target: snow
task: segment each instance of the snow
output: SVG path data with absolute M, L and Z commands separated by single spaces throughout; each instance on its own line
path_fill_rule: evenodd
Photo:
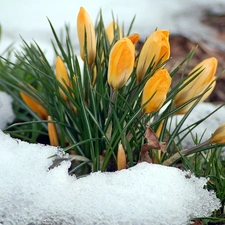
M 69 161 L 65 161 L 58 167 L 48 170 L 53 160 L 47 157 L 59 153 L 58 148 L 36 144 L 30 144 L 14 139 L 0 131 L 0 224 L 8 225 L 23 224 L 65 224 L 69 225 L 80 224 L 146 224 L 173 225 L 188 224 L 191 217 L 199 217 L 210 216 L 213 210 L 220 208 L 220 203 L 213 192 L 209 192 L 203 188 L 208 180 L 204 178 L 196 178 L 193 174 L 190 179 L 185 178 L 185 173 L 178 169 L 164 166 L 142 163 L 132 168 L 113 173 L 93 173 L 89 176 L 79 179 L 68 175 Z M 76 1 L 68 0 L 64 2 L 58 0 L 52 1 L 2 0 L 0 18 L 2 29 L 2 38 L 0 44 L 0 54 L 14 41 L 16 50 L 21 50 L 21 43 L 20 34 L 28 43 L 35 40 L 46 53 L 48 60 L 54 60 L 50 41 L 53 37 L 46 17 L 48 17 L 59 34 L 65 23 L 70 24 L 71 34 L 74 38 L 74 51 L 79 54 L 76 30 L 76 17 L 81 5 L 86 9 L 94 21 L 101 7 L 106 27 L 112 20 L 112 10 L 121 27 L 123 22 L 126 32 L 133 16 L 137 15 L 132 31 L 140 34 L 142 41 L 157 28 L 162 29 L 169 29 L 171 33 L 180 33 L 198 42 L 203 40 L 210 44 L 212 48 L 216 47 L 224 50 L 224 44 L 218 40 L 214 42 L 215 32 L 201 23 L 202 10 L 210 10 L 219 13 L 225 13 L 225 5 L 224 0 L 188 0 L 175 0 L 171 1 L 161 0 L 156 1 L 144 0 L 138 2 L 134 0 L 125 1 L 113 0 L 104 1 L 100 0 L 95 1 L 81 0 Z M 4 92 L 0 92 L 0 129 L 4 129 L 8 124 L 12 123 L 15 116 L 12 110 L 12 98 Z M 220 115 L 224 115 L 224 107 L 200 125 L 192 132 L 201 136 L 202 132 L 206 130 L 203 139 L 207 139 L 222 122 Z M 184 127 L 205 116 L 217 107 L 209 103 L 201 103 L 195 109 L 183 126 Z M 189 145 L 193 143 L 190 134 L 185 140 L 184 145 Z M 177 121 L 182 117 L 177 116 Z
M 65 161 L 58 167 L 48 170 L 52 163 L 52 159 L 47 157 L 58 153 L 59 148 L 37 144 L 30 144 L 14 139 L 0 131 L 1 154 L 0 173 L 0 224 L 8 225 L 23 224 L 65 224 L 69 225 L 82 224 L 102 224 L 106 225 L 127 224 L 147 224 L 172 225 L 189 224 L 191 218 L 198 217 L 210 216 L 213 210 L 220 208 L 220 201 L 216 198 L 215 193 L 210 192 L 203 188 L 208 180 L 204 178 L 196 178 L 193 174 L 189 179 L 184 176 L 188 173 L 175 168 L 145 163 L 141 163 L 134 167 L 113 173 L 107 173 L 97 172 L 83 178 L 77 179 L 73 176 L 68 175 L 69 162 Z
M 225 115 L 225 106 L 222 106 L 219 110 L 220 105 L 216 105 L 208 102 L 204 102 L 202 103 L 201 103 L 196 106 L 182 125 L 181 130 L 184 129 L 200 120 L 206 117 L 211 113 L 216 110 L 218 111 L 216 111 L 205 120 L 203 121 L 186 136 L 183 141 L 182 144 L 184 148 L 189 147 L 194 145 L 194 141 L 193 138 L 197 138 L 197 140 L 201 140 L 201 142 L 203 142 L 210 138 L 213 132 L 223 123 L 224 123 L 224 117 L 220 115 Z M 177 116 L 173 116 L 172 120 L 171 127 L 168 126 L 168 130 L 169 128 L 172 132 L 176 127 L 176 126 L 183 117 L 183 115 L 175 115 Z M 184 134 L 187 132 L 185 130 Z
M 12 107 L 12 102 L 13 100 L 11 96 L 4 92 L 0 91 L 0 123 L 0 130 L 5 128 L 7 124 L 12 123 L 15 118 L 15 116 Z

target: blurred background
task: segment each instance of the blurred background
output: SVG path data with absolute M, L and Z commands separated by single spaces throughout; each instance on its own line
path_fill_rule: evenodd
M 74 49 L 75 53 L 79 54 L 76 30 L 76 23 L 77 15 L 81 6 L 85 8 L 95 23 L 101 8 L 106 28 L 112 20 L 112 13 L 122 28 L 123 25 L 126 33 L 133 17 L 136 16 L 132 31 L 140 34 L 141 40 L 138 47 L 141 48 L 144 41 L 156 28 L 161 29 L 167 29 L 170 31 L 171 53 L 172 58 L 171 63 L 167 66 L 173 67 L 182 59 L 187 55 L 191 48 L 197 45 L 199 46 L 192 63 L 194 65 L 201 60 L 213 56 L 217 57 L 219 61 L 218 74 L 225 69 L 225 1 L 223 0 L 159 0 L 155 1 L 151 0 L 142 0 L 138 2 L 134 0 L 72 0 L 58 1 L 60 0 L 41 0 L 37 1 L 29 0 L 1 0 L 0 15 L 0 22 L 2 29 L 2 37 L 0 43 L 0 55 L 10 44 L 14 43 L 15 50 L 20 50 L 22 43 L 21 37 L 28 43 L 32 42 L 35 40 L 45 53 L 50 62 L 54 63 L 54 57 L 51 45 L 51 40 L 53 36 L 47 19 L 48 17 L 58 34 L 64 29 L 65 24 L 69 25 L 71 30 L 71 34 L 74 39 Z M 216 97 L 212 95 L 213 101 L 225 101 L 224 93 L 220 91 Z M 224 78 L 222 77 L 221 83 L 221 88 L 225 86 Z

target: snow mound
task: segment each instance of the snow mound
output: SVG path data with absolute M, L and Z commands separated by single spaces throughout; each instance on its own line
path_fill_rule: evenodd
M 8 123 L 12 123 L 15 118 L 15 116 L 13 112 L 12 105 L 13 100 L 11 96 L 4 92 L 0 91 L 0 129 L 4 129 Z
M 65 161 L 60 166 L 48 171 L 48 167 L 53 163 L 49 156 L 56 154 L 58 150 L 56 147 L 46 146 L 38 144 L 30 144 L 14 139 L 0 131 L 0 213 L 0 224 L 9 225 L 24 224 L 73 225 L 80 224 L 84 225 L 93 224 L 115 225 L 124 224 L 138 224 L 149 225 L 153 224 L 164 225 L 172 225 L 189 224 L 191 217 L 199 217 L 210 216 L 212 211 L 220 207 L 220 201 L 216 198 L 215 193 L 207 191 L 204 187 L 208 179 L 202 178 L 196 178 L 193 174 L 188 179 L 185 175 L 188 173 L 175 168 L 145 163 L 141 163 L 129 169 L 111 173 L 105 173 L 97 172 L 83 178 L 77 179 L 67 174 L 70 163 Z
M 197 138 L 197 140 L 201 140 L 201 142 L 203 142 L 210 138 L 212 134 L 221 124 L 225 122 L 223 115 L 225 114 L 225 108 L 223 105 L 219 110 L 220 105 L 216 105 L 208 102 L 205 102 L 198 104 L 189 115 L 182 125 L 181 130 L 186 128 L 196 122 L 206 117 L 210 114 L 214 111 L 214 110 L 219 109 L 211 115 L 206 119 L 203 121 L 186 136 L 183 141 L 182 144 L 184 148 L 189 147 L 194 145 L 193 137 L 194 138 L 198 137 Z M 177 115 L 173 116 L 171 125 L 170 130 L 173 131 L 176 127 L 183 117 L 183 115 Z M 186 130 L 185 133 L 187 132 Z

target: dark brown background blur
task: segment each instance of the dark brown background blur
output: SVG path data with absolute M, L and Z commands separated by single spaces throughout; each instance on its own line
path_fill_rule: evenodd
M 210 27 L 216 34 L 213 38 L 212 42 L 216 43 L 217 42 L 224 42 L 224 48 L 219 47 L 215 44 L 212 48 L 211 44 L 206 41 L 195 42 L 195 41 L 181 35 L 174 35 L 170 36 L 171 50 L 171 56 L 172 58 L 168 66 L 171 68 L 175 66 L 177 62 L 181 62 L 188 53 L 193 47 L 198 46 L 198 47 L 194 56 L 190 63 L 190 69 L 197 65 L 201 61 L 209 57 L 216 57 L 218 60 L 218 66 L 216 74 L 218 77 L 225 69 L 225 15 L 220 15 L 212 14 L 206 11 L 202 17 L 201 22 Z M 225 72 L 217 82 L 216 87 L 213 92 L 210 96 L 206 101 L 217 103 L 225 103 Z

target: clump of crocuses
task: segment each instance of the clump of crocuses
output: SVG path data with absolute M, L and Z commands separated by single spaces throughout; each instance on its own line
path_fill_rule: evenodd
M 63 46 L 59 44 L 59 39 L 55 36 L 60 49 L 57 53 L 55 64 L 49 71 L 53 73 L 45 77 L 50 80 L 44 83 L 55 84 L 47 86 L 42 84 L 43 77 L 37 79 L 41 88 L 34 89 L 30 85 L 24 86 L 25 81 L 20 89 L 20 94 L 26 105 L 42 120 L 47 121 L 50 144 L 63 147 L 73 155 L 76 166 L 72 171 L 83 169 L 84 173 L 98 170 L 111 171 L 125 169 L 143 161 L 169 165 L 175 162 L 182 155 L 186 155 L 197 148 L 192 148 L 178 153 L 171 148 L 171 140 L 176 138 L 174 134 L 171 138 L 167 127 L 168 121 L 176 114 L 187 114 L 198 103 L 205 100 L 212 92 L 216 84 L 217 59 L 213 57 L 204 60 L 194 67 L 188 75 L 175 86 L 172 85 L 172 78 L 176 75 L 167 69 L 170 59 L 170 52 L 169 31 L 157 29 L 147 37 L 142 37 L 137 33 L 125 33 L 118 22 L 113 21 L 105 27 L 101 16 L 95 27 L 91 18 L 82 6 L 77 17 L 77 31 L 80 51 L 78 55 L 74 54 L 70 39 L 67 43 L 67 51 L 63 51 Z M 205 144 L 209 145 L 224 143 L 224 123 L 216 130 Z M 43 95 L 43 88 L 49 88 L 48 92 L 51 98 Z M 137 48 L 139 40 L 145 40 L 141 49 Z M 84 61 L 84 68 L 80 68 L 78 57 Z M 31 64 L 31 68 L 38 68 L 38 74 L 43 69 Z M 183 66 L 181 62 L 177 71 Z

